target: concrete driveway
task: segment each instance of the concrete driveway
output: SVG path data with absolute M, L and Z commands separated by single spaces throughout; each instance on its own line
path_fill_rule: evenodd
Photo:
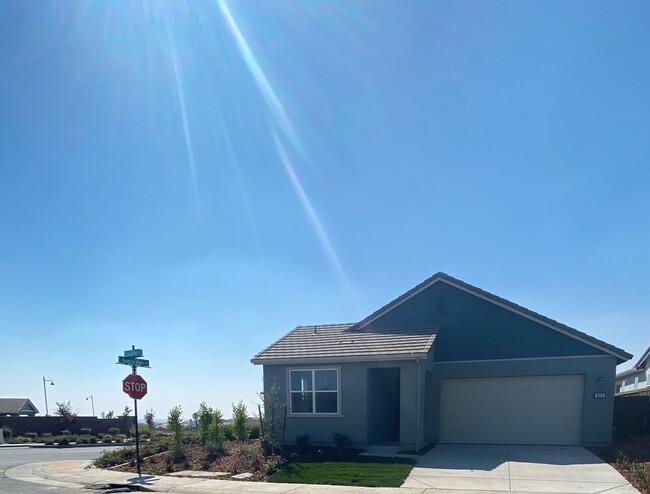
M 501 445 L 438 445 L 419 460 L 402 487 L 448 490 L 513 492 L 542 493 L 591 493 L 626 494 L 639 493 L 616 470 L 584 448 L 575 446 L 523 446 Z

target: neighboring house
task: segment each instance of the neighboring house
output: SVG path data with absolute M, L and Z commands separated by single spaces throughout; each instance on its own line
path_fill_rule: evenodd
M 299 326 L 250 360 L 263 368 L 265 394 L 271 394 L 275 385 L 280 402 L 287 403 L 286 443 L 293 443 L 298 435 L 308 434 L 312 444 L 332 444 L 334 433 L 345 433 L 356 447 L 385 443 L 398 443 L 402 449 L 417 450 L 429 443 L 537 444 L 572 445 L 606 445 L 611 443 L 615 366 L 632 358 L 628 352 L 440 272 L 356 324 Z
M 616 393 L 619 394 L 650 389 L 650 347 L 648 347 L 637 363 L 636 363 L 632 369 L 623 372 L 616 375 Z
M 32 402 L 26 398 L 0 398 L 0 416 L 34 416 L 39 412 Z

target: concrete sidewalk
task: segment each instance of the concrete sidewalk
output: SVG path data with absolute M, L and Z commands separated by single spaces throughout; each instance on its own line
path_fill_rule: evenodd
M 222 480 L 201 477 L 143 476 L 88 467 L 90 462 L 76 461 L 27 464 L 6 470 L 5 475 L 15 480 L 79 489 L 89 486 L 110 484 L 123 486 L 136 485 L 149 492 L 238 494 L 247 493 L 274 494 L 317 494 L 458 494 L 481 493 L 495 494 L 515 492 L 522 493 L 575 494 L 580 493 L 639 494 L 616 470 L 583 448 L 575 447 L 479 446 L 454 445 L 439 445 L 419 460 L 401 488 L 372 488 L 344 486 L 266 483 Z
M 151 492 L 159 492 L 185 494 L 203 494 L 211 492 L 222 494 L 240 494 L 245 493 L 278 494 L 288 493 L 297 494 L 313 494 L 320 493 L 343 494 L 423 494 L 426 488 L 373 488 L 321 485 L 289 484 L 235 481 L 199 478 L 186 478 L 167 476 L 152 476 L 144 475 L 140 478 L 131 473 L 116 472 L 94 468 L 85 468 L 91 463 L 86 461 L 72 461 L 68 462 L 36 463 L 19 466 L 6 470 L 5 475 L 15 480 L 51 485 L 61 487 L 81 489 L 88 486 L 106 484 L 137 485 Z

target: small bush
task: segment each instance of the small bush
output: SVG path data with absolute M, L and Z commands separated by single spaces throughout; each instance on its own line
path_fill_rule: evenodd
M 64 436 L 59 439 L 58 444 L 61 446 L 70 444 L 70 441 L 67 436 Z
M 351 444 L 351 442 L 347 435 L 342 433 L 333 433 L 333 438 L 337 448 L 342 449 L 349 448 Z
M 46 432 L 41 435 L 44 438 L 49 438 L 53 437 L 52 433 L 48 432 Z
M 84 427 L 80 429 L 81 434 L 90 436 L 92 432 L 92 428 L 88 427 Z
M 232 423 L 227 423 L 222 426 L 223 438 L 227 441 L 232 441 L 236 439 L 234 431 L 234 428 Z
M 283 461 L 279 459 L 275 459 L 270 461 L 264 465 L 264 467 L 266 474 L 270 476 L 272 475 L 281 469 L 283 465 Z
M 115 435 L 120 434 L 121 431 L 120 430 L 118 427 L 112 427 L 108 429 L 108 433 L 111 435 Z
M 310 441 L 309 436 L 308 434 L 301 434 L 303 435 L 298 435 L 296 438 L 296 446 L 299 452 L 304 452 L 305 450 L 308 446 Z
M 29 439 L 32 440 L 39 436 L 38 435 L 38 434 L 34 432 L 25 432 L 24 436 Z
M 86 436 L 88 435 L 84 436 L 78 436 L 76 442 L 78 444 L 90 444 L 90 436 Z
M 236 464 L 243 466 L 243 471 L 254 470 L 258 469 L 261 463 L 262 457 L 259 447 L 250 444 L 240 443 L 232 450 L 231 455 L 237 458 Z
M 71 433 L 71 431 L 69 430 L 62 430 L 60 431 L 61 435 L 70 435 Z
M 255 425 L 250 427 L 250 431 L 249 438 L 252 439 L 259 439 L 260 435 L 260 427 L 259 425 Z
M 94 436 L 90 436 L 89 441 L 90 444 L 96 444 L 98 441 L 98 439 Z

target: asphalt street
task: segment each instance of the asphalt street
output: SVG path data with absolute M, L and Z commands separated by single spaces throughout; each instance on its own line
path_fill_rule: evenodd
M 33 483 L 17 481 L 9 478 L 5 475 L 5 471 L 13 467 L 24 464 L 38 462 L 84 460 L 91 460 L 96 458 L 106 449 L 116 449 L 116 446 L 106 447 L 52 448 L 0 447 L 0 494 L 31 494 L 54 493 L 60 494 L 79 493 L 79 489 L 70 489 Z

